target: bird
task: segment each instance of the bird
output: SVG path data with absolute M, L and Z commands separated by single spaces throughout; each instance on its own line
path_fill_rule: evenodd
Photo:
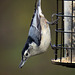
M 24 47 L 22 51 L 22 57 L 21 62 L 19 66 L 19 68 L 22 68 L 25 63 L 29 57 L 30 58 L 32 56 L 38 55 L 45 52 L 45 50 L 46 52 L 50 44 L 51 40 L 51 36 L 49 24 L 49 21 L 47 20 L 42 12 L 41 5 L 41 0 L 37 0 L 39 1 L 36 1 L 35 6 L 35 8 L 33 16 L 31 22 L 29 31 L 27 40 Z

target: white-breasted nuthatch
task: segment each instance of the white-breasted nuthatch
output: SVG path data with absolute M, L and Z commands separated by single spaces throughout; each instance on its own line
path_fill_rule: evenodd
M 22 51 L 22 59 L 20 64 L 19 67 L 22 68 L 22 67 L 28 58 L 35 55 L 42 53 L 46 51 L 50 44 L 51 38 L 50 32 L 49 23 L 42 13 L 41 6 L 41 0 L 38 0 L 37 5 L 36 7 L 35 5 L 35 11 L 33 16 L 32 19 L 29 32 L 28 37 L 28 38 L 24 47 Z

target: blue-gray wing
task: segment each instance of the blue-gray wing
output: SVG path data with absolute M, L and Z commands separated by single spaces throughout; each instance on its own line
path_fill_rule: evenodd
M 41 8 L 41 3 L 40 5 L 41 1 L 39 0 L 39 4 L 38 2 L 37 7 L 35 5 L 35 11 L 33 16 L 32 19 L 29 32 L 29 35 L 39 47 L 40 44 L 41 38 L 41 29 L 40 18 L 41 20 L 40 14 L 41 10 L 40 6 Z
M 33 26 L 31 26 L 29 31 L 29 35 L 39 47 L 40 44 L 41 38 L 41 31 L 40 31 Z

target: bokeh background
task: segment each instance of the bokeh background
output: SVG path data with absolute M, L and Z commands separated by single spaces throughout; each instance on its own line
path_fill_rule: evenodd
M 70 68 L 54 65 L 51 63 L 51 59 L 55 58 L 54 57 L 54 52 L 51 48 L 50 46 L 47 51 L 47 52 L 44 53 L 40 55 L 29 58 L 28 61 L 27 61 L 22 69 L 19 69 L 18 67 L 20 63 L 21 59 L 21 52 L 25 44 L 27 38 L 30 25 L 32 17 L 34 10 L 35 0 L 0 0 L 0 75 L 75 75 L 75 70 L 74 68 Z M 51 15 L 54 13 L 56 13 L 56 0 L 42 0 L 42 10 L 46 18 L 50 21 L 51 21 Z M 50 26 L 51 30 L 52 39 L 52 43 L 54 43 L 55 35 L 55 26 Z M 61 6 L 61 2 L 60 0 L 60 4 Z

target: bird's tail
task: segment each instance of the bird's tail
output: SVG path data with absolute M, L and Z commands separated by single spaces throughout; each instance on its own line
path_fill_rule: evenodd
M 35 3 L 35 13 L 37 9 L 38 13 L 38 14 L 42 14 L 41 5 L 41 0 L 36 1 L 38 0 L 36 0 Z
M 44 16 L 42 13 L 41 4 L 41 0 L 38 0 L 37 5 L 37 7 L 38 15 L 43 16 Z
M 38 0 L 37 5 L 38 6 L 42 7 L 41 6 L 41 0 Z

